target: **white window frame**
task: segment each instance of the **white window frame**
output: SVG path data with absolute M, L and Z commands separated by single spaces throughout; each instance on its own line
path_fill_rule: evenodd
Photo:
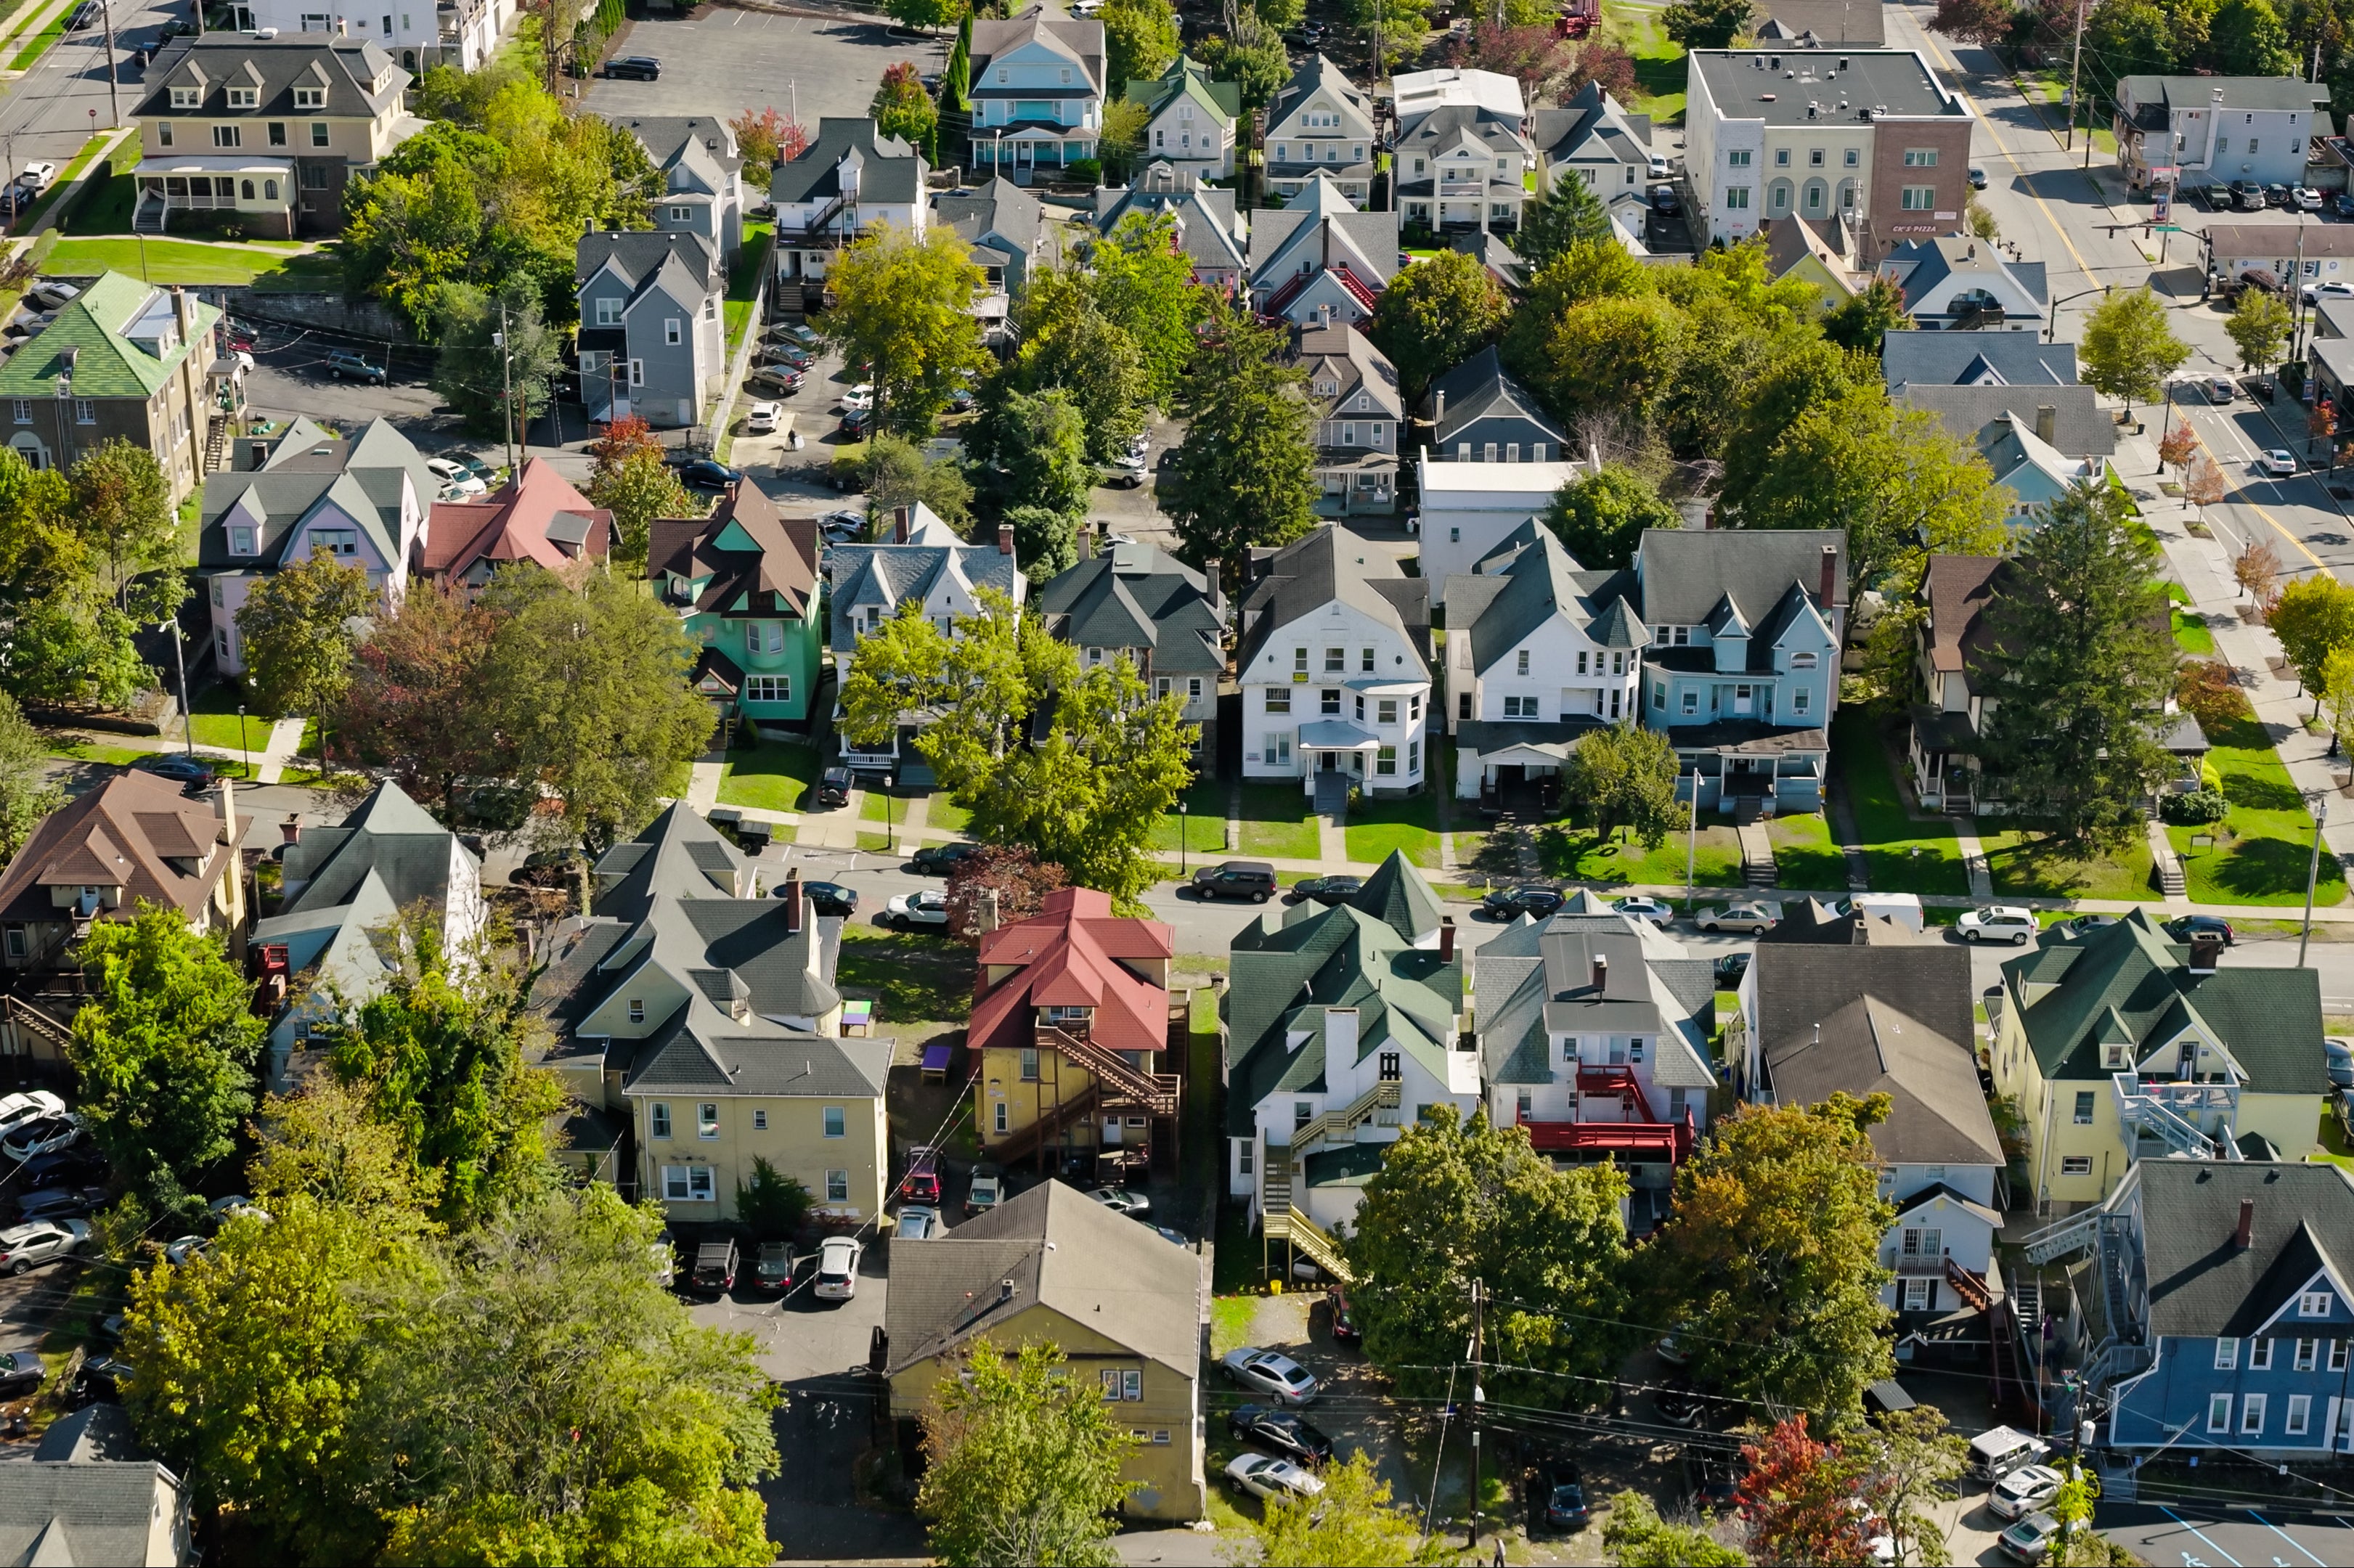
M 826 1202 L 832 1204 L 847 1203 L 849 1198 L 849 1171 L 845 1170 L 830 1170 L 824 1172 L 826 1190 Z
M 679 318 L 664 318 L 664 341 L 666 346 L 682 344 L 684 336 L 684 322 Z
M 2310 1291 L 2300 1293 L 2298 1313 L 2299 1318 L 2327 1318 L 2331 1309 L 2331 1293 L 2327 1291 Z
M 2242 1436 L 2262 1436 L 2267 1414 L 2268 1395 L 2263 1393 L 2251 1393 L 2241 1397 L 2242 1411 L 2239 1431 Z
M 700 1140 L 716 1140 L 720 1136 L 719 1106 L 715 1102 L 699 1102 L 697 1109 L 697 1136 Z
M 648 1108 L 649 1139 L 667 1140 L 673 1137 L 671 1109 L 667 1103 L 651 1102 Z
M 2207 1432 L 2211 1435 L 2228 1435 L 2231 1430 L 2233 1397 L 2228 1393 L 2211 1393 L 2207 1419 Z
M 2284 1435 L 2291 1436 L 2302 1436 L 2307 1435 L 2310 1423 L 2311 1396 L 2305 1394 L 2293 1394 L 2288 1396 L 2285 1416 Z
M 2213 1371 L 2235 1371 L 2238 1363 L 2239 1339 L 2232 1337 L 2219 1337 L 2215 1342 Z
M 822 1107 L 822 1137 L 831 1139 L 846 1138 L 846 1107 L 838 1105 Z
M 768 1111 L 764 1108 L 756 1108 L 753 1112 L 753 1129 L 764 1131 L 768 1129 Z

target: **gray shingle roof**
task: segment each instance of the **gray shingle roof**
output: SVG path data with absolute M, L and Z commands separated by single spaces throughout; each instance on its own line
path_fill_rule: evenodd
M 1903 391 L 1903 402 L 1935 414 L 1956 438 L 1986 450 L 1998 436 L 2009 433 L 1989 429 L 2007 417 L 2017 428 L 2034 432 L 2040 407 L 2051 407 L 2054 412 L 2054 436 L 2051 444 L 2068 457 L 2110 456 L 2115 452 L 2116 427 L 2112 412 L 2101 407 L 2095 389 L 2086 386 L 1915 385 Z
M 1753 628 L 1768 622 L 1793 585 L 1811 599 L 1819 591 L 1824 548 L 1834 551 L 1831 604 L 1848 603 L 1846 536 L 1842 530 L 1646 530 L 1638 547 L 1639 590 L 1635 605 L 1646 625 L 1697 625 L 1705 623 L 1728 599 Z
M 1566 433 L 1542 411 L 1532 396 L 1504 372 L 1497 348 L 1490 344 L 1436 379 L 1424 403 L 1424 413 L 1436 418 L 1436 445 L 1446 450 L 1467 426 L 1487 419 L 1511 420 L 1526 428 L 1529 433 L 1521 440 L 1544 440 L 1559 449 L 1567 444 Z
M 373 420 L 349 442 L 333 438 L 299 417 L 272 445 L 263 466 L 208 473 L 199 506 L 198 567 L 207 570 L 270 570 L 287 564 L 283 555 L 296 528 L 325 506 L 343 512 L 366 533 L 374 547 L 396 571 L 408 568 L 400 549 L 404 502 L 422 513 L 440 488 L 419 450 L 385 419 Z M 239 522 L 257 524 L 256 548 L 250 555 L 231 554 L 228 530 L 233 511 Z M 232 441 L 240 460 L 250 461 L 249 442 Z
M 1123 544 L 1078 563 L 1037 589 L 1037 606 L 1052 636 L 1078 647 L 1148 648 L 1153 674 L 1215 674 L 1223 671 L 1224 606 L 1210 603 L 1205 577 L 1154 546 Z
M 1946 944 L 1845 946 L 1785 943 L 1758 945 L 1751 964 L 1759 1016 L 1750 1022 L 1767 1063 L 1810 1046 L 1818 1024 L 1860 1077 L 1882 1044 L 1857 1042 L 1864 1021 L 1853 1020 L 1854 1028 L 1835 1029 L 1833 1021 L 1868 997 L 1895 1008 L 1927 1037 L 1951 1044 L 1974 1040 L 1973 989 L 1967 951 Z M 1824 1083 L 1858 1093 L 1868 1092 L 1833 1078 L 1851 1069 L 1833 1062 L 1828 1069 L 1804 1064 L 1796 1069 L 1807 1088 L 1776 1089 L 1784 1104 L 1822 1097 L 1813 1086 Z M 1969 1103 L 1983 1108 L 1972 1057 L 1965 1054 Z M 1904 1071 L 1915 1088 L 1945 1082 L 1933 1072 L 1916 1080 L 1909 1065 Z M 1966 1107 L 1947 1107 L 1940 1113 L 1951 1118 Z M 1886 1042 L 1916 1043 L 1890 1032 Z
M 596 863 L 597 888 L 592 913 L 633 924 L 643 917 L 658 895 L 679 900 L 740 899 L 750 894 L 755 867 L 737 848 L 683 800 L 668 806 L 631 842 L 613 846 Z
M 1329 58 L 1318 52 L 1302 60 L 1269 107 L 1267 139 L 1299 138 L 1305 128 L 1289 122 L 1292 115 L 1320 93 L 1333 102 L 1345 122 L 1336 128 L 1318 128 L 1314 140 L 1365 140 L 1371 133 L 1371 100 Z
M 932 206 L 935 217 L 951 226 L 969 241 L 999 252 L 1006 259 L 1000 263 L 1016 273 L 1011 281 L 1016 284 L 1038 243 L 1042 227 L 1042 206 L 1037 197 L 1002 176 L 989 180 L 970 195 L 935 196 Z
M 991 588 L 1021 603 L 1025 585 L 1013 555 L 1002 553 L 991 544 L 854 544 L 837 546 L 832 553 L 830 647 L 833 652 L 854 652 L 857 638 L 854 624 L 857 612 L 872 605 L 888 618 L 903 600 L 926 601 L 944 574 L 953 574 L 974 589 Z M 953 537 L 944 523 L 917 503 L 917 532 Z
M 1302 272 L 1345 266 L 1373 290 L 1384 287 L 1398 269 L 1395 214 L 1360 211 L 1351 206 L 1331 177 L 1314 176 L 1284 207 L 1254 214 L 1248 236 L 1248 259 L 1254 288 L 1275 289 Z
M 846 155 L 856 154 L 859 167 L 859 195 L 863 201 L 903 205 L 925 199 L 928 167 L 920 154 L 900 138 L 880 135 L 875 120 L 865 117 L 826 117 L 820 120 L 817 136 L 800 156 L 775 166 L 769 194 L 778 206 L 828 200 L 841 193 L 840 167 Z
M 1883 382 L 1893 396 L 1909 387 L 2007 385 L 2015 387 L 2047 387 L 2075 384 L 2078 373 L 2075 345 L 2042 342 L 2037 334 L 2000 330 L 1889 331 L 1883 334 L 1882 348 Z
M 2325 1266 L 2335 1270 L 2341 1284 L 2354 1284 L 2346 1272 L 2354 1263 L 2354 1189 L 2344 1171 L 2332 1164 L 2231 1162 L 2150 1160 L 2137 1164 L 2143 1208 L 2143 1242 L 2148 1286 L 2150 1330 L 2154 1335 L 2248 1338 L 2292 1295 Z M 2252 1245 L 2244 1250 L 2233 1245 L 2243 1199 L 2255 1202 Z
M 209 119 L 285 116 L 371 118 L 398 108 L 413 78 L 373 41 L 297 34 L 265 39 L 243 33 L 216 31 L 166 42 L 143 73 L 145 94 L 130 112 L 134 119 L 202 115 Z M 229 110 L 225 93 L 230 86 L 258 89 L 258 106 Z M 323 107 L 296 107 L 292 94 L 297 87 L 325 89 Z M 196 107 L 173 107 L 170 89 L 197 87 L 204 94 Z M 259 145 L 258 134 L 247 144 Z
M 1555 615 L 1565 617 L 1605 646 L 1638 648 L 1649 645 L 1649 634 L 1624 600 L 1637 588 L 1631 571 L 1583 571 L 1551 529 L 1532 518 L 1518 525 L 1469 574 L 1450 575 L 1443 588 L 1450 627 L 1469 629 L 1475 671 L 1486 671 Z
M 988 62 L 995 57 L 1034 44 L 1042 45 L 1083 69 L 1086 83 L 1099 100 L 1105 93 L 1106 30 L 1103 22 L 1073 17 L 1035 1 L 1011 19 L 980 19 L 973 22 L 970 40 L 972 96 L 976 98 L 1027 92 L 1032 98 L 1046 95 L 1034 86 L 997 89 L 985 80 Z
M 1096 228 L 1108 237 L 1130 213 L 1149 217 L 1163 213 L 1173 214 L 1178 223 L 1180 249 L 1201 270 L 1240 272 L 1246 265 L 1247 225 L 1237 217 L 1233 191 L 1193 184 L 1191 173 L 1181 173 L 1164 163 L 1148 166 L 1129 188 L 1099 188 L 1096 196 Z
M 629 291 L 624 309 L 658 286 L 684 302 L 696 302 L 725 283 L 710 245 L 702 236 L 684 230 L 595 231 L 583 234 L 576 243 L 576 287 L 584 286 L 601 270 L 610 270 L 627 283 Z
M 1327 411 L 1328 418 L 1363 392 L 1374 405 L 1370 410 L 1349 409 L 1348 414 L 1371 413 L 1403 420 L 1405 408 L 1395 367 L 1359 330 L 1343 323 L 1296 329 L 1290 358 L 1292 364 L 1302 371 L 1310 392 Z M 1336 389 L 1329 396 L 1315 390 L 1320 384 L 1330 384 Z
M 736 135 L 725 120 L 715 116 L 615 115 L 604 116 L 611 124 L 635 134 L 657 169 L 667 169 L 683 159 L 698 163 L 706 159 L 714 169 L 728 174 L 739 170 L 742 164 Z
M 406 909 L 422 900 L 437 916 L 444 912 L 451 893 L 451 868 L 459 856 L 480 862 L 393 781 L 380 782 L 356 810 L 335 827 L 308 829 L 300 842 L 288 846 L 282 861 L 286 892 L 281 916 L 321 910 L 350 903 L 363 881 L 372 874 L 380 880 L 397 909 Z
M 2000 1165 L 2004 1158 L 1979 1086 L 1968 1034 L 1953 1037 L 1924 1023 L 1882 995 L 1863 991 L 1808 1027 L 1767 1037 L 1763 1049 L 1776 1100 L 1787 1106 L 1819 1104 L 1841 1090 L 1859 1098 L 1887 1092 L 1893 1102 L 1889 1118 L 1867 1130 L 1880 1159 L 1891 1164 Z M 1805 951 L 1850 956 L 1860 949 L 1810 948 Z M 1768 977 L 1761 971 L 1758 981 L 1761 1011 Z M 1967 980 L 1967 954 L 1956 952 L 1962 972 Z M 1909 992 L 1899 990 L 1895 995 L 1912 1006 Z M 1914 948 L 1917 962 L 1928 955 Z
M 1810 35 L 1819 46 L 1882 47 L 1885 36 L 1881 7 L 1865 0 L 1766 0 L 1757 36 L 1762 42 L 1772 42 L 1785 37 L 1793 40 Z
M 1479 954 L 1475 981 L 1475 1016 L 1486 1077 L 1494 1084 L 1543 1084 L 1556 1078 L 1549 1041 L 1556 1033 L 1639 1035 L 1656 1039 L 1651 1080 L 1662 1087 L 1707 1089 L 1715 1082 L 1704 1048 L 1714 1023 L 1712 965 L 1616 913 L 1559 915 L 1542 924 L 1528 920 L 1490 940 Z M 1597 964 L 1603 970 L 1603 984 L 1594 983 Z
M 1630 113 L 1596 83 L 1588 82 L 1559 108 L 1540 108 L 1533 113 L 1532 141 L 1549 164 L 1573 160 L 1584 163 L 1610 161 L 1648 173 L 1651 128 L 1650 116 Z
M 836 1038 L 793 1031 L 771 1024 L 736 1025 L 720 1011 L 697 995 L 651 1035 L 635 1043 L 634 1059 L 624 1081 L 624 1093 L 632 1096 L 686 1093 L 725 1097 L 871 1098 L 882 1095 L 894 1045 L 890 1039 Z
M 1327 524 L 1296 542 L 1254 561 L 1252 583 L 1243 599 L 1236 668 L 1246 670 L 1268 639 L 1278 630 L 1338 599 L 1395 629 L 1422 664 L 1426 678 L 1430 620 L 1428 579 L 1405 577 L 1388 551 L 1368 547 Z
M 43 1565 L 101 1564 L 132 1565 L 151 1563 L 150 1537 L 156 1509 L 176 1510 L 177 1477 L 157 1462 L 26 1462 L 0 1465 L 0 1562 Z

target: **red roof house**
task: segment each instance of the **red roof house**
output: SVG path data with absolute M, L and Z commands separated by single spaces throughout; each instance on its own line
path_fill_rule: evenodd
M 543 458 L 526 461 L 519 478 L 476 502 L 435 503 L 420 552 L 419 573 L 432 581 L 455 580 L 475 589 L 485 585 L 496 568 L 528 560 L 553 570 L 583 557 L 601 557 L 609 552 L 613 536 L 610 510 L 594 506 Z

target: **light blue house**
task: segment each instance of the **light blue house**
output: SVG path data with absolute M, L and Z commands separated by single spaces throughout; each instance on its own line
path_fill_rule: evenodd
M 1034 3 L 1012 20 L 975 20 L 972 25 L 970 77 L 971 121 L 969 134 L 974 170 L 984 175 L 1002 174 L 1026 184 L 1034 168 L 1059 169 L 1097 156 L 1105 92 L 1105 30 L 1102 22 L 1074 18 Z

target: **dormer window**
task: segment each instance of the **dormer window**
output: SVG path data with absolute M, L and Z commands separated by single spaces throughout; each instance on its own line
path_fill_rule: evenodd
M 2121 1044 L 2113 1044 L 2106 1046 L 2105 1052 L 2105 1067 L 2110 1070 L 2122 1070 L 2128 1066 L 2128 1046 Z
M 175 109 L 194 109 L 199 105 L 201 99 L 201 88 L 174 86 L 170 90 L 170 104 Z
M 258 89 L 250 87 L 232 87 L 227 90 L 228 107 L 250 109 L 258 107 L 259 98 Z
M 323 109 L 325 102 L 325 89 L 319 87 L 298 87 L 293 90 L 295 108 Z

